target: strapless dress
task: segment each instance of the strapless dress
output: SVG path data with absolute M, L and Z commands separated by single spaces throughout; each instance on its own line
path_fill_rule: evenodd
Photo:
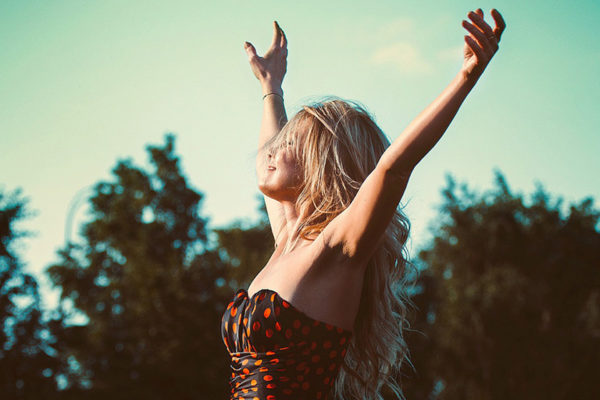
M 333 385 L 341 366 L 353 332 L 312 318 L 279 296 L 276 291 L 269 289 L 261 289 L 250 298 L 246 290 L 239 289 L 223 314 L 221 326 L 222 339 L 231 357 L 231 376 L 229 380 L 231 391 L 230 399 L 274 400 L 315 399 L 328 399 Z

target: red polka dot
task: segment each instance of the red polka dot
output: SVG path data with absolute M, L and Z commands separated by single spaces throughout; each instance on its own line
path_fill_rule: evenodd
M 346 342 L 346 339 L 347 341 L 346 337 L 342 337 L 339 342 L 341 346 L 342 345 Z
M 331 363 L 328 369 L 331 371 L 335 370 L 335 369 L 337 365 L 336 363 L 332 363 L 332 365 Z
M 259 321 L 255 321 L 252 326 L 254 331 L 259 331 L 260 329 L 260 323 Z
M 266 295 L 264 292 L 260 294 L 258 298 L 258 301 L 262 301 L 265 297 Z
M 324 348 L 326 349 L 331 347 L 332 346 L 331 341 L 325 341 L 323 345 Z
M 325 370 L 321 367 L 320 367 L 316 369 L 315 373 L 318 375 L 322 374 L 324 371 Z
M 234 317 L 235 317 L 235 316 L 237 312 L 237 307 L 234 307 L 231 312 L 231 316 Z
M 344 357 L 346 353 L 346 349 L 343 349 L 340 354 L 341 354 L 342 357 Z
M 290 387 L 296 389 L 300 387 L 298 386 L 300 386 L 298 382 L 292 382 L 290 385 Z
M 271 296 L 271 302 L 274 302 L 275 301 L 276 295 L 274 292 Z
M 249 374 L 249 372 L 248 368 L 244 368 L 243 371 L 244 374 Z
M 275 325 L 275 327 L 277 331 L 281 331 L 282 329 L 280 324 L 278 323 L 280 322 L 276 322 Z
M 336 357 L 337 353 L 334 349 L 333 352 L 332 350 L 329 354 L 329 357 L 332 358 Z
M 272 365 L 273 364 L 275 364 L 279 363 L 279 359 L 275 358 L 271 360 Z
M 270 383 L 266 385 L 267 388 L 272 389 L 276 387 L 277 386 L 273 383 Z M 266 397 L 269 398 L 269 397 L 270 396 Z M 275 397 L 273 396 L 272 396 L 273 398 Z
M 304 326 L 302 329 L 302 334 L 307 335 L 310 331 L 310 327 L 308 326 Z
M 277 306 L 275 308 L 275 315 L 278 316 L 280 315 L 280 308 L 281 307 Z
M 317 345 L 317 343 L 313 341 L 311 344 L 311 348 L 310 346 L 311 350 L 312 350 L 316 349 Z
M 333 330 L 334 328 L 333 326 L 329 324 L 325 324 L 327 330 Z
M 302 385 L 302 389 L 304 390 L 308 390 L 310 386 L 309 382 L 304 382 Z
M 328 384 L 330 379 L 329 377 L 326 377 L 323 381 L 324 384 Z
M 301 325 L 301 323 L 297 318 L 295 321 L 294 319 L 293 326 L 295 329 L 299 329 Z
M 265 354 L 268 356 L 275 355 L 275 352 L 273 351 L 267 351 Z
M 320 356 L 318 355 L 313 355 L 311 360 L 313 361 L 311 362 L 318 363 L 320 360 Z
M 339 327 L 338 328 L 337 326 L 336 331 L 341 334 L 342 332 L 343 334 L 343 329 Z
M 266 308 L 268 309 L 265 309 L 264 313 L 263 313 L 265 318 L 269 318 L 269 317 L 271 313 L 271 309 L 270 308 Z
M 262 378 L 266 381 L 270 381 L 273 380 L 273 377 L 270 375 L 266 375 Z
M 267 372 L 269 369 L 266 367 L 261 367 L 259 370 L 259 372 Z
M 273 332 L 272 329 L 268 328 L 270 329 L 266 329 L 265 333 L 268 338 L 270 338 L 273 336 Z
M 286 308 L 290 308 L 290 304 L 287 301 L 283 300 L 282 303 L 283 307 Z
M 297 379 L 296 377 L 297 381 L 298 381 L 300 382 L 304 380 L 304 376 L 302 375 L 297 375 Z
M 292 331 L 289 327 L 288 329 L 286 329 L 285 335 L 287 339 L 290 339 L 292 336 Z
M 276 397 L 273 395 L 267 395 L 266 400 L 276 400 Z M 269 387 L 269 385 L 266 386 Z

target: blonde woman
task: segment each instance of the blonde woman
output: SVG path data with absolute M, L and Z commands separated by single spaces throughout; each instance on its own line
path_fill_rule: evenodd
M 306 106 L 287 122 L 281 86 L 286 71 L 287 41 L 285 34 L 275 21 L 273 42 L 264 56 L 258 56 L 252 43 L 245 43 L 251 69 L 262 86 L 264 106 L 258 146 L 257 169 L 259 188 L 263 192 L 276 245 L 273 255 L 247 289 L 239 289 L 223 315 L 221 330 L 224 342 L 231 356 L 231 399 L 381 399 L 380 388 L 386 384 L 401 398 L 402 392 L 394 377 L 408 353 L 403 334 L 408 300 L 402 289 L 409 264 L 404 251 L 410 224 L 398 207 L 413 169 L 438 141 L 497 50 L 505 24 L 499 11 L 490 10 L 496 26 L 492 29 L 484 20 L 483 12 L 480 8 L 461 23 L 466 30 L 463 64 L 458 74 L 437 98 L 391 144 L 367 112 L 355 103 L 334 99 Z

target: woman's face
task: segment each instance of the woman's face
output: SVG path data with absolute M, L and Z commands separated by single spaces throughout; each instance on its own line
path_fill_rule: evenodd
M 299 160 L 297 160 L 294 149 L 297 144 L 290 137 L 283 146 L 269 151 L 265 151 L 265 160 L 262 167 L 261 182 L 259 182 L 259 188 L 264 195 L 279 201 L 295 201 L 300 192 L 303 179 L 303 172 Z

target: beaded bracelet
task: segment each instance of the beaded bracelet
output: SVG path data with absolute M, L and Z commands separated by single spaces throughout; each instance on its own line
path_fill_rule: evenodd
M 279 96 L 283 101 L 283 96 L 279 94 L 274 92 L 270 92 L 270 93 L 265 94 L 262 99 L 264 100 L 267 96 L 271 95 L 275 95 Z

